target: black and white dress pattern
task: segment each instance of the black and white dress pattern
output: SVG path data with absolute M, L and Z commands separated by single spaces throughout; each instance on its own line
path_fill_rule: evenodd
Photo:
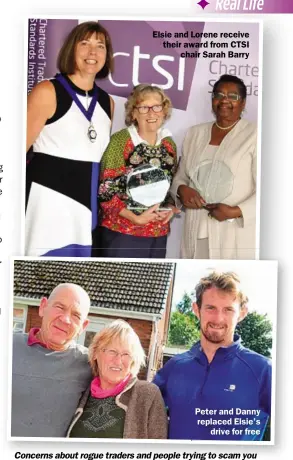
M 25 255 L 37 256 L 91 257 L 93 234 L 97 228 L 98 210 L 98 204 L 97 197 L 100 159 L 109 141 L 111 123 L 110 102 L 109 95 L 99 87 L 97 103 L 92 118 L 92 122 L 98 135 L 94 143 L 90 142 L 88 135 L 89 122 L 58 80 L 51 79 L 56 92 L 57 106 L 56 111 L 52 118 L 48 119 L 45 125 L 33 146 L 34 155 L 27 167 L 26 186 Z M 77 87 L 67 78 L 78 98 L 86 109 L 92 98 L 93 90 L 89 91 L 86 98 L 86 92 Z

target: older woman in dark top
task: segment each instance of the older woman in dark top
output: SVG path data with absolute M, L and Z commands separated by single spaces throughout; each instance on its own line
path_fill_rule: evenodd
M 127 322 L 120 320 L 116 320 L 96 334 L 90 347 L 89 354 L 90 362 L 94 376 L 90 387 L 83 397 L 68 431 L 67 437 L 90 438 L 120 438 L 143 439 L 167 439 L 167 419 L 164 404 L 159 389 L 153 384 L 136 378 L 140 368 L 144 363 L 145 355 L 138 336 Z

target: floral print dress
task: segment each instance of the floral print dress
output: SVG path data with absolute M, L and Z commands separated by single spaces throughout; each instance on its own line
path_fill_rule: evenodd
M 137 167 L 145 164 L 149 164 L 160 168 L 171 183 L 177 167 L 176 150 L 176 145 L 170 135 L 169 131 L 164 129 L 159 130 L 158 136 L 160 140 L 155 146 L 151 146 L 137 136 L 132 135 L 136 130 L 134 126 L 129 127 L 131 128 L 124 129 L 112 135 L 109 145 L 103 155 L 101 165 L 101 172 L 99 194 L 99 198 L 102 215 L 101 225 L 113 231 L 135 236 L 156 237 L 167 235 L 169 231 L 169 223 L 163 224 L 160 222 L 151 222 L 145 225 L 136 225 L 132 223 L 127 219 L 119 216 L 120 211 L 124 208 L 134 207 L 138 205 L 127 193 L 127 176 Z M 171 202 L 170 197 L 168 194 L 164 203 Z M 138 214 L 144 211 L 135 210 L 134 212 Z M 163 135 L 167 133 L 166 137 Z

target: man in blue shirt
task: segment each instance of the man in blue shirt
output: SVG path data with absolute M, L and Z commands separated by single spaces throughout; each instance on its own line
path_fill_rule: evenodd
M 240 281 L 235 273 L 219 273 L 215 272 L 200 280 L 196 288 L 196 301 L 193 305 L 194 312 L 200 321 L 201 338 L 188 352 L 175 356 L 157 373 L 154 381 L 159 387 L 169 411 L 169 438 L 173 439 L 243 441 L 261 441 L 270 416 L 271 396 L 271 364 L 269 359 L 242 346 L 239 338 L 235 333 L 236 324 L 247 316 L 247 298 L 240 289 Z

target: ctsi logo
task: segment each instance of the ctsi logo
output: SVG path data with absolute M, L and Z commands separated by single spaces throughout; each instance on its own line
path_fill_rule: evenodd
M 115 68 L 124 67 L 132 68 L 131 82 L 134 87 L 140 83 L 140 65 L 142 64 L 142 60 L 150 60 L 150 65 L 158 74 L 158 80 L 162 75 L 166 82 L 160 85 L 162 89 L 167 90 L 171 88 L 175 85 L 175 88 L 180 91 L 184 90 L 185 60 L 186 59 L 180 58 L 176 60 L 176 57 L 168 55 L 157 55 L 152 58 L 150 54 L 141 52 L 141 48 L 138 44 L 129 52 L 118 52 L 114 53 L 115 63 Z M 113 86 L 123 88 L 129 88 L 129 82 L 126 77 L 123 83 L 121 80 L 120 82 L 111 74 L 108 79 Z M 177 70 L 174 76 L 164 68 L 164 61 L 178 64 Z
M 99 82 L 100 86 L 110 94 L 123 97 L 128 97 L 133 87 L 141 83 L 147 83 L 160 86 L 170 96 L 174 108 L 186 110 L 197 59 L 187 59 L 181 56 L 179 43 L 184 42 L 191 32 L 191 28 L 200 34 L 205 26 L 203 22 L 194 24 L 179 22 L 118 21 L 102 20 L 100 22 L 108 31 L 112 40 L 114 52 L 114 71 L 107 80 Z M 180 34 L 180 38 L 175 40 L 176 34 Z

